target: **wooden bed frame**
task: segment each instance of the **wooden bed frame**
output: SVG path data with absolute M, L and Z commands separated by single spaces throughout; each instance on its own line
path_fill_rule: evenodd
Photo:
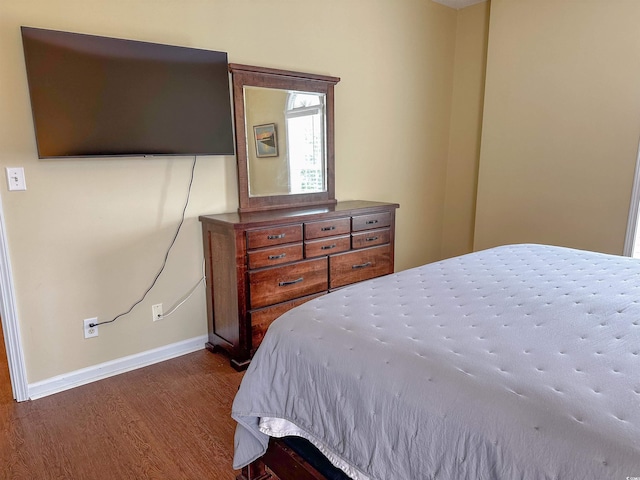
M 241 474 L 236 477 L 236 480 L 327 480 L 324 476 L 308 463 L 281 440 L 276 438 L 271 438 L 268 449 L 264 455 L 247 466 L 242 469 Z

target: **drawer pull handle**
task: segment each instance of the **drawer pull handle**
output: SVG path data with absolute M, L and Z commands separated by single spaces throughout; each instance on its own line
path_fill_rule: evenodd
M 279 286 L 286 286 L 298 283 L 303 281 L 303 277 L 301 277 L 295 280 L 279 282 Z
M 286 257 L 286 253 L 282 253 L 278 255 L 269 255 L 268 258 L 270 260 L 274 260 L 281 259 Z
M 285 238 L 286 234 L 284 233 L 280 233 L 282 234 L 274 235 L 268 235 L 267 239 L 268 238 L 270 240 L 280 239 Z
M 330 231 L 335 230 L 336 227 L 334 226 L 331 226 L 327 227 L 323 227 L 322 226 L 321 231 Z
M 380 237 L 377 236 L 372 236 L 374 237 L 368 237 L 364 240 L 367 242 L 375 241 L 376 240 Z
M 367 267 L 372 265 L 372 264 L 370 261 L 362 264 L 354 265 L 353 264 L 352 269 L 358 269 Z
M 365 222 L 367 225 L 376 224 L 378 223 L 378 220 L 376 219 L 374 220 L 369 220 Z
M 332 249 L 336 247 L 336 244 L 330 244 L 332 245 L 327 245 L 321 246 L 321 250 L 327 250 Z

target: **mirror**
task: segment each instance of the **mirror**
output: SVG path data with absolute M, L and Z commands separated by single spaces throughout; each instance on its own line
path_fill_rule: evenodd
M 334 183 L 333 87 L 340 78 L 234 64 L 229 65 L 232 74 L 235 114 L 240 212 L 254 211 L 290 207 L 335 204 Z
M 325 96 L 321 93 L 244 86 L 245 108 L 245 129 L 252 137 L 252 141 L 247 143 L 249 197 L 311 193 L 316 193 L 326 191 Z

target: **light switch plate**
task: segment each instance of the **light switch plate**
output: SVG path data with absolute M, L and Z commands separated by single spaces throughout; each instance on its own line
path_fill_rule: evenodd
M 26 190 L 26 183 L 25 179 L 24 170 L 22 167 L 7 167 L 6 171 L 8 186 L 9 191 L 22 191 Z

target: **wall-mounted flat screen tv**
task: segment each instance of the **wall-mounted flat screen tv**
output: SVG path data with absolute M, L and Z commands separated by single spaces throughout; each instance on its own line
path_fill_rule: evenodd
M 22 40 L 39 158 L 72 157 L 164 155 L 232 155 L 234 148 L 227 54 L 222 52 L 26 27 L 22 27 Z

